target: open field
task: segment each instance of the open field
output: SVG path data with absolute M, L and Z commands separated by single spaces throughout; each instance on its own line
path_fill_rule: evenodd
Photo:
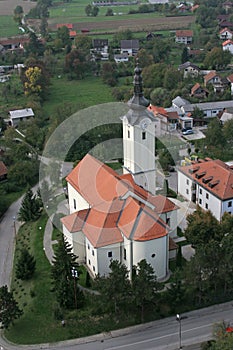
M 22 6 L 24 13 L 27 13 L 31 8 L 35 7 L 36 3 L 34 2 L 29 1 L 25 0 L 1 0 L 0 3 L 0 15 L 3 16 L 12 15 L 13 18 L 13 13 L 16 6 Z M 1 33 L 0 36 L 2 36 Z M 2 17 L 1 20 L 2 22 Z
M 194 22 L 195 18 L 194 16 L 172 17 L 156 17 L 151 14 L 144 14 L 143 19 L 141 15 L 140 18 L 133 18 L 129 16 L 127 18 L 109 19 L 109 17 L 104 17 L 109 20 L 102 20 L 100 21 L 96 19 L 91 22 L 89 18 L 82 21 L 80 17 L 77 23 L 77 18 L 74 17 L 70 18 L 56 18 L 56 20 L 60 19 L 60 23 L 65 20 L 67 24 L 67 22 L 72 23 L 75 30 L 80 30 L 85 27 L 91 31 L 108 30 L 117 30 L 130 29 L 133 31 L 146 30 L 144 31 L 153 30 L 167 30 L 165 29 L 174 30 L 184 28 L 188 28 Z M 54 18 L 52 24 L 52 20 L 49 21 L 50 27 L 54 31 L 56 27 Z

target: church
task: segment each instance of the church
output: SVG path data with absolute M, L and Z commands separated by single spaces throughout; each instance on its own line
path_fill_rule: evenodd
M 68 195 L 70 214 L 62 218 L 63 232 L 65 238 L 72 247 L 74 254 L 78 256 L 78 263 L 85 264 L 93 278 L 97 275 L 107 275 L 110 271 L 109 267 L 111 260 L 118 260 L 126 266 L 129 272 L 129 277 L 132 277 L 133 266 L 138 264 L 143 258 L 152 265 L 158 280 L 165 280 L 169 275 L 169 259 L 173 257 L 176 250 L 176 246 L 173 240 L 177 235 L 177 206 L 167 198 L 161 195 L 156 195 L 155 131 L 157 122 L 155 116 L 149 109 L 149 101 L 144 97 L 141 70 L 137 65 L 134 71 L 134 96 L 128 101 L 129 111 L 121 118 L 123 129 L 123 174 L 120 175 L 105 164 L 88 154 L 83 158 L 67 177 Z

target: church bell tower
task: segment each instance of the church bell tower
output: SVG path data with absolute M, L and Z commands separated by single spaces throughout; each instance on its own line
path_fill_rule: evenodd
M 124 164 L 123 168 L 124 174 L 131 173 L 136 184 L 142 187 L 153 194 L 155 194 L 156 186 L 155 150 L 155 135 L 156 119 L 153 114 L 148 110 L 149 102 L 143 95 L 143 87 L 141 74 L 142 69 L 137 65 L 134 71 L 134 79 L 133 83 L 134 87 L 134 96 L 128 101 L 129 111 L 122 117 L 123 129 L 123 150 Z

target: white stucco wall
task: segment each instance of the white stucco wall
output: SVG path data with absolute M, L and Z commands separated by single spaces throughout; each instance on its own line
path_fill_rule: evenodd
M 154 270 L 158 280 L 166 277 L 168 273 L 168 263 L 169 259 L 168 252 L 168 234 L 167 236 L 148 241 L 141 242 L 139 241 L 133 241 L 133 249 L 134 253 L 133 258 L 133 265 L 135 265 L 143 259 L 147 259 L 147 262 L 151 264 Z
M 229 214 L 233 214 L 233 198 L 222 202 L 222 208 L 221 212 L 222 216 L 225 212 L 231 213 Z
M 86 256 L 85 249 L 85 239 L 83 234 L 81 231 L 73 233 L 70 233 L 64 225 L 63 226 L 63 234 L 65 238 L 65 239 L 72 247 L 72 252 L 78 257 L 77 260 L 80 263 L 84 263 L 85 261 L 85 254 Z
M 191 201 L 192 195 L 192 183 L 193 181 L 186 176 L 186 175 L 182 173 L 178 170 L 177 172 L 178 176 L 178 193 L 188 200 Z
M 90 272 L 93 276 L 97 275 L 99 273 L 98 269 L 97 256 L 97 249 L 93 247 L 89 240 L 86 237 L 86 247 L 85 245 L 86 251 L 86 264 Z
M 88 209 L 89 208 L 89 204 L 88 203 L 73 187 L 73 186 L 68 183 L 68 191 L 69 205 L 70 213 L 76 212 L 84 209 Z M 75 202 L 76 204 L 76 209 L 75 206 Z
M 155 147 L 155 123 L 152 123 L 144 130 L 138 125 L 133 126 L 128 123 L 126 117 L 123 120 L 123 138 L 124 160 L 124 166 L 128 169 L 134 174 L 143 171 L 146 173 L 136 174 L 134 177 L 135 182 L 147 190 L 154 194 L 155 192 L 155 170 L 148 172 L 146 171 L 155 169 L 155 157 L 154 153 Z M 143 133 L 145 133 L 145 139 L 143 139 Z M 124 169 L 124 173 L 128 173 L 126 169 Z
M 115 243 L 117 244 L 110 245 L 100 248 L 97 249 L 98 263 L 98 271 L 100 275 L 108 275 L 110 271 L 109 267 L 111 260 L 118 260 L 120 263 L 121 259 L 121 248 L 120 243 Z M 112 256 L 108 256 L 110 252 Z

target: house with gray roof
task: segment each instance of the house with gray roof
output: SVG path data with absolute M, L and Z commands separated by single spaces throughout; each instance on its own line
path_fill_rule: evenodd
M 137 39 L 133 39 L 131 40 L 121 40 L 121 54 L 126 54 L 126 53 L 130 56 L 135 56 L 137 53 L 139 49 L 139 40 Z
M 28 120 L 32 117 L 34 117 L 34 113 L 32 109 L 30 108 L 25 108 L 27 109 L 23 109 L 17 110 L 9 111 L 9 124 L 12 126 L 17 127 L 20 122 Z

